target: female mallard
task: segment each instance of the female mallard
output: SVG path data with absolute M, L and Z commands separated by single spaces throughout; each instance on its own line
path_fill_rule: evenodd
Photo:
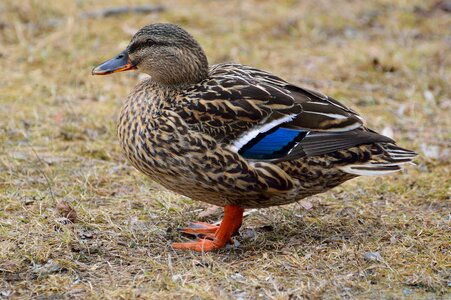
M 153 24 L 144 27 L 135 34 L 127 48 L 116 57 L 96 67 L 92 74 L 103 75 L 133 69 L 149 74 L 151 78 L 143 81 L 131 92 L 120 114 L 118 132 L 121 145 L 132 165 L 158 183 L 171 190 L 197 200 L 224 207 L 224 219 L 219 227 L 196 221 L 180 231 L 202 237 L 194 242 L 173 244 L 173 248 L 209 251 L 224 247 L 241 226 L 244 209 L 266 207 L 291 203 L 312 195 L 323 192 L 359 175 L 381 175 L 401 170 L 402 165 L 411 161 L 416 153 L 396 146 L 394 141 L 363 126 L 363 120 L 357 113 L 326 95 L 291 84 L 270 73 L 239 64 L 220 64 L 209 67 L 205 53 L 195 39 L 182 28 L 171 24 Z

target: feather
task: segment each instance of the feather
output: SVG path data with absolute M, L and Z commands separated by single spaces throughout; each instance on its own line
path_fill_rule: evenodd
M 252 139 L 242 145 L 238 150 L 240 154 L 247 158 L 257 160 L 270 160 L 284 161 L 297 159 L 307 156 L 316 156 L 330 153 L 350 148 L 364 144 L 381 143 L 390 143 L 394 141 L 389 138 L 367 130 L 357 129 L 346 132 L 319 132 L 296 130 L 289 127 L 290 123 L 286 124 L 282 124 L 269 131 L 264 134 L 257 135 Z M 290 136 L 292 140 L 287 140 Z M 263 151 L 261 154 L 257 151 Z M 279 142 L 276 138 L 280 138 Z M 264 149 L 262 147 L 270 147 Z
M 355 129 L 355 130 L 344 132 L 312 132 L 294 148 L 290 156 L 296 156 L 299 151 L 299 155 L 313 156 L 325 154 L 332 152 L 346 149 L 360 145 L 365 144 L 388 142 L 394 142 L 389 138 L 379 134 L 361 129 Z
M 190 100 L 187 110 L 182 111 L 185 121 L 196 129 L 211 136 L 221 143 L 229 145 L 232 150 L 249 160 L 278 162 L 295 160 L 304 157 L 318 156 L 346 150 L 361 145 L 384 144 L 383 165 L 367 164 L 368 160 L 360 162 L 350 161 L 351 166 L 343 167 L 345 172 L 354 174 L 390 172 L 400 169 L 399 165 L 412 160 L 414 153 L 397 147 L 391 139 L 364 127 L 363 120 L 356 112 L 334 99 L 322 93 L 291 84 L 273 74 L 244 65 L 234 64 L 220 64 L 211 67 L 209 79 L 188 92 Z
M 284 156 L 299 142 L 307 135 L 308 131 L 301 131 L 279 127 L 272 130 L 260 134 L 255 138 L 241 148 L 238 152 L 244 157 L 250 159 L 257 159 L 259 160 L 279 158 Z
M 382 154 L 373 156 L 370 161 L 362 163 L 352 164 L 347 165 L 339 167 L 342 171 L 348 173 L 356 175 L 374 176 L 387 174 L 399 171 L 401 170 L 403 165 L 411 162 L 416 155 L 413 151 L 404 149 L 392 143 L 385 144 L 377 144 L 381 151 L 382 149 Z M 401 158 L 398 157 L 402 154 Z
M 398 166 L 390 166 L 374 168 L 370 167 L 366 167 L 365 165 L 347 165 L 345 166 L 339 167 L 343 172 L 355 175 L 362 176 L 376 176 L 389 174 L 400 171 L 402 169 Z
M 255 128 L 254 128 L 249 131 L 245 133 L 237 140 L 233 143 L 232 148 L 235 152 L 239 152 L 240 149 L 254 139 L 260 134 L 264 133 L 273 129 L 277 127 L 278 125 L 288 121 L 292 120 L 295 115 L 290 115 L 277 119 L 270 121 L 272 122 L 267 123 L 262 126 Z

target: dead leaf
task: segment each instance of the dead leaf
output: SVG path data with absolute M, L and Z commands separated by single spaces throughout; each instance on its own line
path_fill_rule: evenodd
M 59 213 L 62 217 L 66 218 L 73 223 L 75 223 L 77 219 L 77 214 L 74 208 L 72 208 L 65 200 L 61 200 L 56 206 Z

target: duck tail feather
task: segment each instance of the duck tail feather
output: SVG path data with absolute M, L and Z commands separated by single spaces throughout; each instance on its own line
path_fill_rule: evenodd
M 418 155 L 414 151 L 408 150 L 391 143 L 380 143 L 375 145 L 375 152 L 369 161 L 359 164 L 353 164 L 340 167 L 343 172 L 361 176 L 374 176 L 390 174 L 402 170 L 406 164 L 413 164 L 412 160 Z

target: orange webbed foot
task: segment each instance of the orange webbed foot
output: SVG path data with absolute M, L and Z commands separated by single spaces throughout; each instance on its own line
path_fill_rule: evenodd
M 198 239 L 194 242 L 178 243 L 172 243 L 172 247 L 175 249 L 184 250 L 193 250 L 199 252 L 206 252 L 216 250 L 223 247 L 222 245 L 222 247 L 219 245 L 215 245 L 214 241 L 209 239 Z
M 215 234 L 219 228 L 220 227 L 216 225 L 212 225 L 204 222 L 190 222 L 187 227 L 183 228 L 178 228 L 177 231 L 178 231 L 185 234 L 194 235 L 197 237 L 201 237 L 213 239 Z
M 195 242 L 179 243 L 173 243 L 172 246 L 174 249 L 187 250 L 192 250 L 200 252 L 206 252 L 216 250 L 225 247 L 228 242 L 231 241 L 231 237 L 238 231 L 242 223 L 244 209 L 238 206 L 229 205 L 224 207 L 224 217 L 219 227 L 217 226 L 202 222 L 192 222 L 185 228 L 178 229 L 180 232 L 204 238 L 198 238 Z

